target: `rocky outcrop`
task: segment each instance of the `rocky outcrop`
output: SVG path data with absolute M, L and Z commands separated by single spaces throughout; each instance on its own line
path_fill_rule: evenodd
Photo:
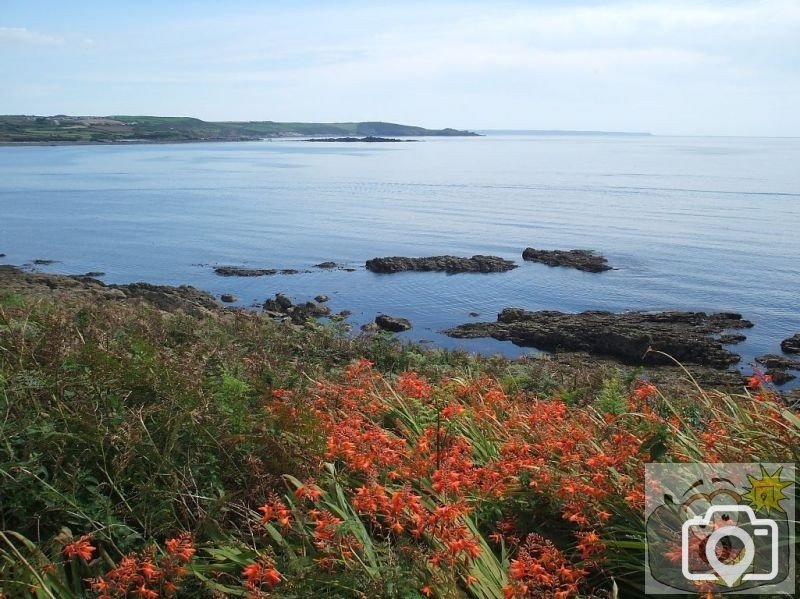
M 332 261 L 328 261 L 313 265 L 316 268 L 326 270 L 333 270 L 349 272 L 353 272 L 357 269 L 351 267 L 345 266 Z M 308 272 L 307 270 L 303 272 Z
M 302 324 L 313 318 L 330 316 L 331 312 L 330 308 L 321 304 L 312 302 L 307 302 L 299 304 L 294 304 L 285 294 L 277 293 L 274 298 L 267 299 L 263 305 L 263 310 L 270 315 L 279 318 L 289 318 L 294 324 Z
M 800 353 L 800 332 L 791 337 L 786 339 L 781 342 L 781 350 L 786 353 L 793 354 Z
M 182 310 L 192 314 L 201 311 L 211 311 L 219 309 L 219 305 L 211 294 L 188 285 L 184 285 L 176 287 L 172 286 L 154 285 L 147 283 L 132 283 L 125 285 L 108 285 L 109 289 L 114 289 L 122 291 L 128 299 L 141 299 L 164 311 L 172 312 Z
M 227 266 L 214 267 L 214 271 L 217 275 L 227 277 L 251 277 L 270 276 L 279 274 L 286 275 L 299 274 L 301 271 L 294 269 L 258 269 L 242 267 Z
M 755 358 L 757 362 L 766 368 L 766 374 L 770 376 L 774 384 L 780 386 L 798 377 L 790 372 L 790 370 L 800 371 L 800 360 L 797 360 L 774 354 L 768 354 Z
M 328 296 L 323 294 L 318 294 L 320 295 L 315 296 L 314 300 L 319 303 L 323 303 L 328 302 L 329 298 Z
M 405 257 L 384 257 L 374 258 L 366 262 L 366 269 L 376 273 L 393 273 L 407 271 L 439 271 L 451 274 L 469 272 L 489 273 L 494 272 L 504 272 L 518 267 L 514 262 L 496 256 L 476 255 L 470 258 L 445 255 L 439 256 L 415 258 Z
M 33 265 L 50 265 L 54 264 L 58 262 L 57 260 L 49 259 L 35 259 L 31 261 Z
M 238 301 L 238 297 L 232 294 L 226 294 L 221 294 L 220 299 L 223 303 L 233 303 L 237 301 Z
M 212 295 L 190 286 L 168 286 L 143 283 L 133 283 L 125 285 L 107 285 L 95 278 L 82 275 L 71 276 L 32 272 L 26 272 L 14 266 L 0 266 L 0 292 L 13 293 L 56 298 L 60 301 L 81 300 L 89 298 L 95 301 L 115 300 L 122 301 L 143 301 L 167 312 L 183 311 L 192 315 L 201 316 L 221 308 Z
M 400 332 L 411 329 L 412 325 L 410 321 L 404 318 L 400 318 L 382 314 L 375 317 L 375 325 L 381 329 L 393 332 Z
M 636 312 L 614 313 L 602 311 L 591 311 L 575 314 L 552 311 L 534 312 L 516 308 L 506 308 L 498 315 L 497 322 L 469 323 L 444 331 L 448 336 L 460 338 L 492 337 L 501 340 L 508 340 L 517 345 L 537 348 L 548 351 L 579 351 L 612 357 L 630 364 L 668 364 L 672 362 L 667 356 L 647 351 L 651 349 L 668 354 L 680 362 L 724 368 L 739 361 L 740 357 L 726 349 L 714 335 L 728 329 L 750 328 L 753 324 L 734 313 L 707 314 L 702 312 Z
M 607 259 L 601 255 L 597 254 L 592 250 L 575 249 L 566 251 L 564 250 L 541 250 L 529 247 L 525 249 L 522 255 L 524 260 L 541 263 L 553 267 L 565 267 L 574 268 L 583 271 L 596 273 L 613 269 L 607 263 Z

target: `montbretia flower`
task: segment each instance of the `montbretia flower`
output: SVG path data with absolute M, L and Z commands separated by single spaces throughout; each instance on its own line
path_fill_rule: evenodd
M 64 554 L 71 559 L 79 557 L 86 561 L 91 561 L 92 555 L 96 548 L 90 543 L 91 537 L 90 535 L 82 535 L 79 539 L 68 544 L 63 548 Z

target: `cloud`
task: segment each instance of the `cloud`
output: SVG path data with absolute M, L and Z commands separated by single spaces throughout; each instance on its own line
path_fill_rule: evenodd
M 65 42 L 65 38 L 60 36 L 43 33 L 19 27 L 0 27 L 0 43 L 12 43 L 54 46 L 60 45 Z
M 223 10 L 205 7 L 191 15 L 147 10 L 121 19 L 111 14 L 85 25 L 94 42 L 76 34 L 50 35 L 20 28 L 0 28 L 0 40 L 18 44 L 18 80 L 33 83 L 39 78 L 55 79 L 86 102 L 102 105 L 131 104 L 136 111 L 196 113 L 195 104 L 209 111 L 199 117 L 313 119 L 322 114 L 338 119 L 380 118 L 421 122 L 439 106 L 449 123 L 464 126 L 551 126 L 587 128 L 651 128 L 653 122 L 662 130 L 749 131 L 747 123 L 775 132 L 800 125 L 791 102 L 800 103 L 800 53 L 796 38 L 800 25 L 799 0 L 572 0 L 507 0 L 491 3 L 474 0 L 408 0 L 403 3 L 344 0 L 340 3 L 231 3 Z M 51 69 L 51 61 L 73 59 L 78 52 L 85 59 L 81 69 Z M 63 47 L 47 53 L 46 60 L 23 43 Z

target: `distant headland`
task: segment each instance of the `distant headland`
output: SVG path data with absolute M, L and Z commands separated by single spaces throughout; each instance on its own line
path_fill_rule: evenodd
M 70 116 L 0 115 L 0 144 L 70 144 L 93 143 L 158 143 L 208 141 L 253 141 L 271 138 L 325 136 L 347 137 L 412 136 L 478 136 L 475 132 L 450 128 L 434 129 L 384 122 L 311 123 L 262 121 L 235 122 L 231 121 L 211 122 L 189 117 L 126 116 Z
M 533 135 L 550 136 L 652 136 L 653 134 L 649 132 L 606 131 L 594 130 L 533 130 L 525 129 L 521 130 L 515 129 L 482 129 L 477 130 L 478 134 L 487 135 L 520 135 L 529 136 Z

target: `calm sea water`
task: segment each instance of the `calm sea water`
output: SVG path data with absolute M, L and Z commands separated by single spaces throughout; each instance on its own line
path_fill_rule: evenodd
M 479 138 L 430 139 L 408 144 L 312 144 L 299 141 L 169 145 L 0 148 L 0 252 L 5 263 L 23 264 L 39 258 L 60 261 L 43 269 L 60 273 L 106 272 L 105 282 L 146 281 L 165 284 L 191 284 L 215 293 L 235 293 L 246 307 L 282 291 L 299 301 L 327 293 L 333 310 L 352 309 L 351 323 L 359 326 L 380 312 L 410 318 L 415 326 L 405 337 L 478 351 L 517 355 L 525 350 L 494 340 L 456 341 L 438 334 L 440 329 L 471 320 L 470 311 L 489 321 L 505 306 L 572 311 L 607 309 L 738 311 L 757 324 L 736 351 L 744 355 L 743 364 L 766 352 L 779 352 L 779 340 L 800 331 L 800 236 L 800 139 L 636 137 L 490 136 Z M 390 255 L 494 254 L 519 261 L 521 267 L 508 273 L 447 275 L 434 273 L 371 274 L 362 268 L 366 258 Z M 526 247 L 600 250 L 618 270 L 597 275 L 521 262 L 521 251 Z M 306 269 L 327 259 L 359 269 L 355 272 L 337 271 L 257 278 L 218 278 L 212 265 Z

